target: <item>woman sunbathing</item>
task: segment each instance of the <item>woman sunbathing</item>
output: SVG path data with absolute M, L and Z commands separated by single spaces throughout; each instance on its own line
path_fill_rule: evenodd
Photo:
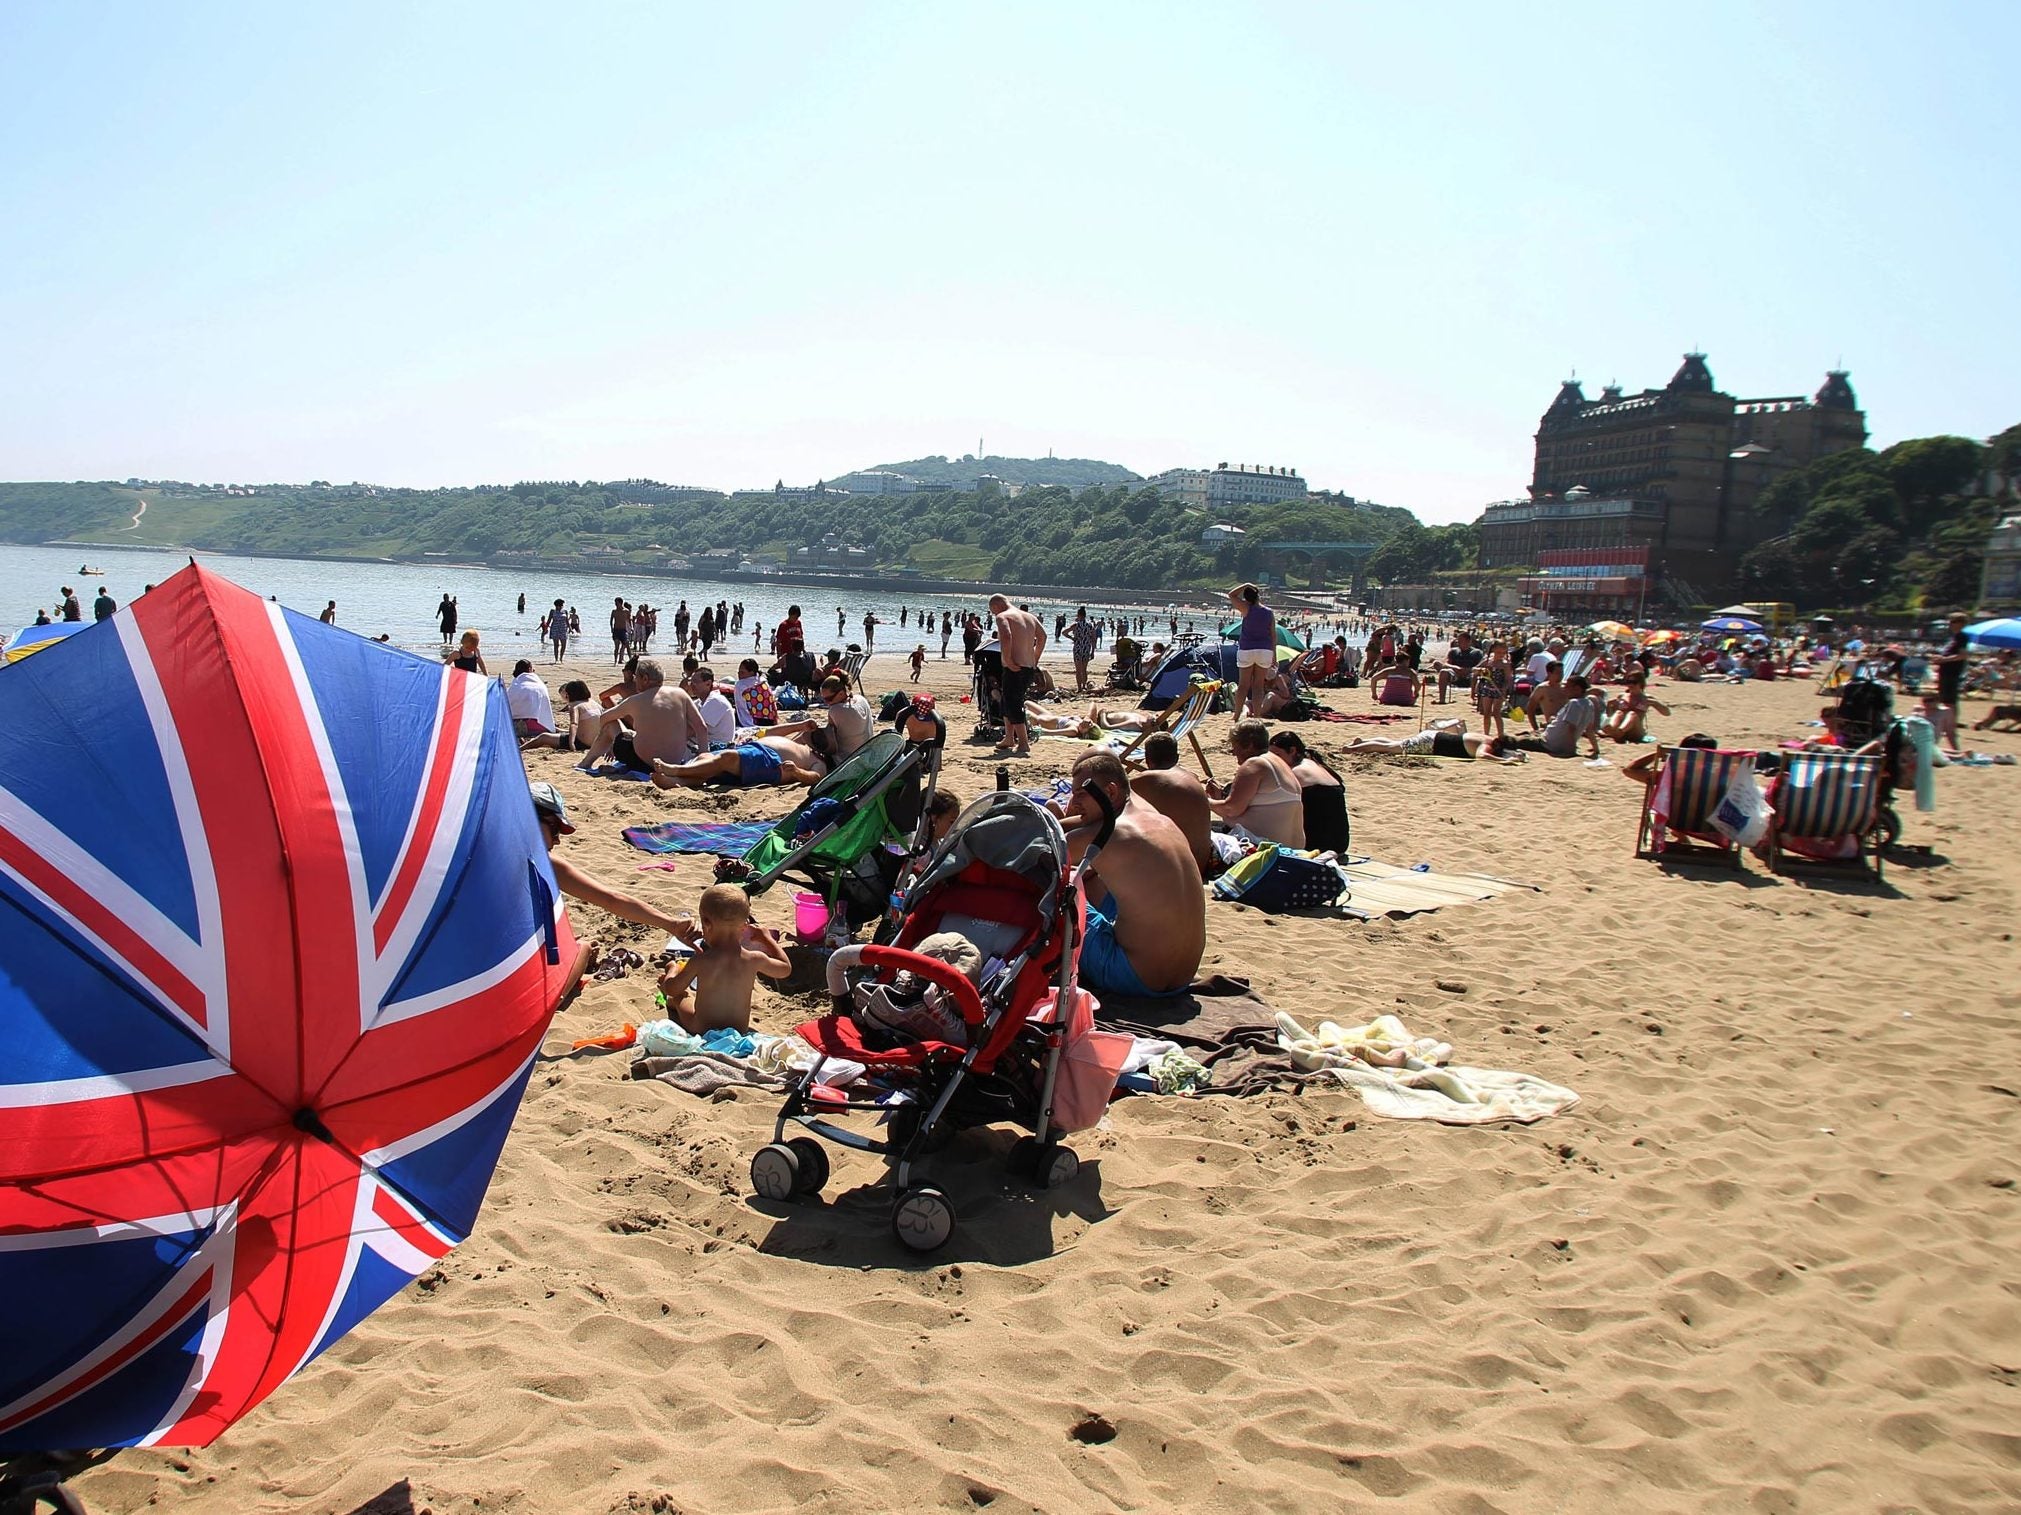
M 1462 725 L 1426 729 L 1404 739 L 1361 738 L 1349 743 L 1343 750 L 1347 753 L 1407 754 L 1470 760 L 1481 757 L 1503 762 L 1521 762 L 1526 756 L 1506 735 L 1493 738 L 1466 731 Z
M 1104 709 L 1094 704 L 1083 717 L 1069 714 L 1050 715 L 1028 711 L 1028 725 L 1033 730 L 1052 735 L 1095 737 L 1107 732 L 1140 732 L 1156 728 L 1164 718 L 1163 712 L 1134 709 Z

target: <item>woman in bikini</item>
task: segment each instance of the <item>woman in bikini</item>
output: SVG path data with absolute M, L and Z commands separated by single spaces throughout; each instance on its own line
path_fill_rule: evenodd
M 1665 716 L 1670 715 L 1670 709 L 1647 692 L 1647 673 L 1632 670 L 1626 677 L 1624 692 L 1609 703 L 1609 715 L 1599 734 L 1618 743 L 1639 743 L 1645 738 L 1647 712 L 1652 707 Z

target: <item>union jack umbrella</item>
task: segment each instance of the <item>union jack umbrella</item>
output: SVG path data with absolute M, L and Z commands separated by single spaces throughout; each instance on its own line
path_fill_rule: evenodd
M 10 728 L 0 765 L 0 1451 L 206 1444 L 468 1235 L 574 955 L 499 686 L 286 611 L 192 564 L 125 610 L 0 675 Z

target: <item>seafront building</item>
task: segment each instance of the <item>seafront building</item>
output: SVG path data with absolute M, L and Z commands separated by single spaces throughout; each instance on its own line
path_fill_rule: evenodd
M 1232 466 L 1224 462 L 1211 469 L 1172 468 L 1145 480 L 1147 486 L 1157 489 L 1162 496 L 1190 507 L 1218 511 L 1226 507 L 1278 503 L 1307 496 L 1308 484 L 1293 468 L 1240 465 Z
M 1535 566 L 1558 571 L 1537 578 L 1575 580 L 1577 567 L 1632 568 L 1641 554 L 1642 574 L 1609 572 L 1586 577 L 1649 581 L 1593 589 L 1594 605 L 1581 604 L 1566 586 L 1541 583 L 1537 590 L 1560 589 L 1562 608 L 1622 610 L 1622 600 L 1661 597 L 1687 602 L 1718 597 L 1730 588 L 1740 557 L 1763 537 L 1754 502 L 1775 478 L 1832 453 L 1864 445 L 1868 429 L 1845 370 L 1831 370 L 1815 395 L 1740 399 L 1718 390 L 1703 353 L 1688 353 L 1667 386 L 1630 395 L 1611 383 L 1597 399 L 1587 399 L 1578 380 L 1567 379 L 1539 422 L 1528 498 L 1490 504 L 1479 519 L 1481 567 Z M 1603 558 L 1567 561 L 1565 554 L 1596 553 Z

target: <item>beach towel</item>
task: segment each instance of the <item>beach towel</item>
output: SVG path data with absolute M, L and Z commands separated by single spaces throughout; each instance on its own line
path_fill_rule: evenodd
M 693 822 L 673 821 L 640 827 L 626 827 L 623 831 L 625 842 L 642 851 L 659 855 L 712 854 L 726 856 L 742 856 L 774 829 L 776 819 L 724 822 Z
M 1430 1038 L 1416 1037 L 1394 1016 L 1381 1016 L 1364 1026 L 1344 1027 L 1327 1021 L 1310 1030 L 1280 1011 L 1276 1017 L 1279 1044 L 1295 1066 L 1311 1073 L 1325 1075 L 1356 1091 L 1372 1113 L 1395 1119 L 1431 1119 L 1447 1124 L 1530 1123 L 1571 1108 L 1580 1098 L 1575 1092 L 1528 1074 L 1447 1064 L 1453 1049 Z
M 1401 918 L 1458 904 L 1476 902 L 1514 890 L 1534 890 L 1535 886 L 1481 874 L 1446 874 L 1408 869 L 1366 859 L 1343 861 L 1339 866 L 1349 883 L 1350 899 L 1337 908 L 1350 917 L 1369 920 L 1381 916 Z
M 749 1061 L 718 1053 L 698 1051 L 677 1057 L 640 1057 L 631 1064 L 631 1077 L 636 1080 L 652 1079 L 691 1095 L 708 1099 L 723 1089 L 741 1087 L 783 1090 L 787 1085 L 786 1077 L 759 1067 Z
M 1345 713 L 1322 707 L 1314 712 L 1313 719 L 1326 722 L 1362 724 L 1381 724 L 1412 719 L 1410 715 L 1400 713 L 1380 712 L 1361 712 Z
M 1218 974 L 1195 980 L 1185 993 L 1164 997 L 1104 995 L 1095 1015 L 1098 1027 L 1171 1043 L 1183 1048 L 1210 1075 L 1208 1084 L 1182 1091 L 1189 1097 L 1245 1097 L 1275 1091 L 1298 1092 L 1302 1086 L 1331 1079 L 1328 1074 L 1298 1069 L 1277 1045 L 1272 1006 L 1252 992 L 1245 980 Z

